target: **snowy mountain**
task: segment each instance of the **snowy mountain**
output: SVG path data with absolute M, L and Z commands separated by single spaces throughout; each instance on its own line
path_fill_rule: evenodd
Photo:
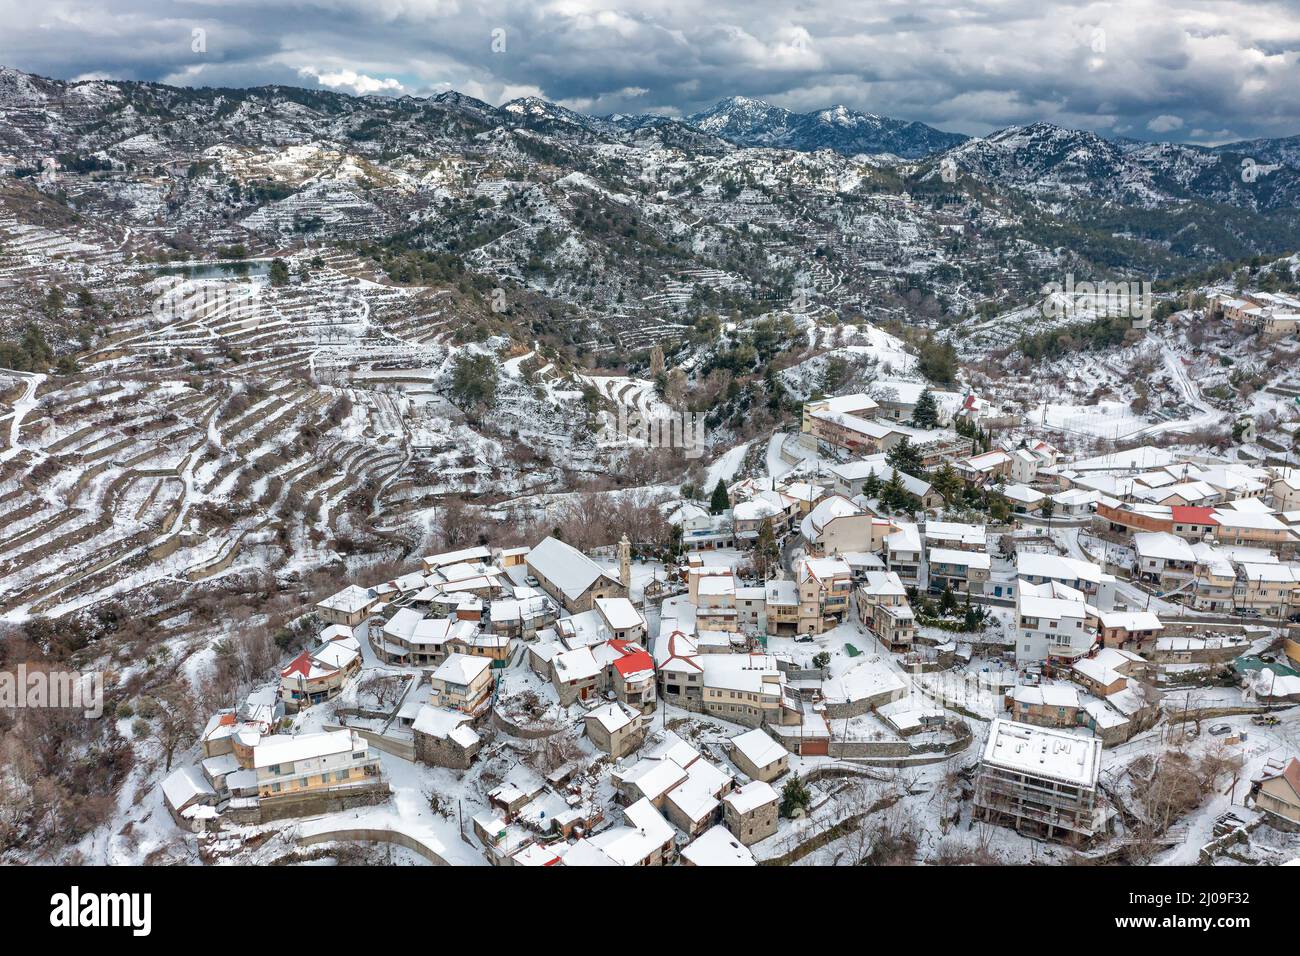
M 751 98 L 737 96 L 725 99 L 709 109 L 689 116 L 686 121 L 737 145 L 769 147 L 807 151 L 830 149 L 846 155 L 888 153 L 911 159 L 920 158 L 964 142 L 966 136 L 940 131 L 924 124 L 864 113 L 839 105 L 808 113 L 797 113 Z
M 1071 130 L 1048 123 L 1038 123 L 1026 126 L 1013 126 L 967 141 L 939 156 L 931 175 L 940 173 L 939 164 L 951 163 L 959 173 L 970 175 L 993 188 L 1010 188 L 1042 198 L 1095 199 L 1147 208 L 1192 201 L 1227 205 L 1257 211 L 1287 210 L 1295 207 L 1300 196 L 1300 151 L 1293 141 L 1256 141 L 1251 150 L 1241 150 L 1238 145 L 1213 149 L 1186 145 L 1109 140 L 1089 131 Z M 1254 171 L 1243 174 L 1243 153 L 1258 153 Z

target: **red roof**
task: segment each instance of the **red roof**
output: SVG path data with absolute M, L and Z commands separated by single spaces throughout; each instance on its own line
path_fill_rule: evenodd
M 654 662 L 652 657 L 638 645 L 629 641 L 616 639 L 608 642 L 611 647 L 620 652 L 623 656 L 614 661 L 614 666 L 622 676 L 626 677 L 632 674 L 654 669 Z
M 306 677 L 310 674 L 311 665 L 311 659 L 310 654 L 306 651 L 304 651 L 285 668 L 281 672 L 281 677 L 288 677 L 296 673 Z
M 1213 517 L 1214 508 L 1204 507 L 1182 506 L 1172 506 L 1172 519 L 1177 523 L 1207 525 L 1216 525 L 1217 521 Z

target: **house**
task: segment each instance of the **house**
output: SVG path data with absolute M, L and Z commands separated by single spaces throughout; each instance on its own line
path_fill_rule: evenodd
M 645 728 L 641 712 L 619 702 L 613 702 L 596 708 L 585 715 L 586 733 L 596 747 L 616 758 L 624 756 L 639 748 L 644 738 Z
M 1081 592 L 1090 603 L 1102 610 L 1110 610 L 1114 605 L 1116 578 L 1090 561 L 1041 552 L 1021 551 L 1017 553 L 1017 577 L 1032 584 L 1057 583 Z
M 990 576 L 991 558 L 988 553 L 942 548 L 931 548 L 928 553 L 929 589 L 935 593 L 948 588 L 955 592 L 983 593 Z
M 984 453 L 959 459 L 955 462 L 953 467 L 961 479 L 970 485 L 981 486 L 993 483 L 1000 479 L 1006 479 L 1012 475 L 1012 456 L 1002 450 L 992 450 Z
M 1248 291 L 1235 296 L 1219 293 L 1210 296 L 1207 302 L 1206 320 L 1226 320 L 1240 327 L 1256 331 L 1266 339 L 1294 335 L 1300 328 L 1300 301 L 1289 295 L 1256 291 Z
M 787 636 L 799 633 L 800 621 L 800 594 L 796 582 L 788 580 L 771 580 L 765 586 L 765 605 L 767 633 L 776 636 Z
M 701 629 L 732 631 L 739 629 L 736 601 L 736 580 L 729 571 L 726 575 L 711 574 L 695 577 L 692 582 L 697 627 Z
M 626 596 L 614 598 L 597 598 L 594 602 L 596 610 L 612 637 L 619 640 L 629 640 L 643 645 L 647 644 L 647 624 L 644 617 Z
M 1102 612 L 1099 617 L 1102 641 L 1106 647 L 1121 648 L 1131 644 L 1141 647 L 1157 639 L 1164 627 L 1158 616 L 1153 611 L 1113 612 Z
M 1214 517 L 1214 509 L 1210 507 L 1182 506 L 1171 506 L 1169 512 L 1170 532 L 1190 542 L 1198 542 L 1213 536 L 1217 522 Z
M 899 576 L 892 571 L 867 572 L 865 582 L 857 588 L 857 606 L 859 620 L 865 625 L 891 650 L 900 650 L 912 645 L 915 635 L 915 617 L 908 602 L 906 590 Z
M 318 603 L 316 607 L 321 617 L 329 624 L 338 624 L 354 628 L 363 624 L 380 599 L 374 591 L 362 588 L 356 585 L 350 585 L 335 594 Z
M 279 694 L 288 710 L 298 710 L 335 698 L 341 693 L 345 683 L 360 671 L 362 660 L 360 644 L 352 635 L 351 629 L 344 625 L 332 625 L 321 633 L 325 641 L 313 650 L 305 650 L 280 672 Z
M 1177 534 L 1168 532 L 1138 532 L 1133 535 L 1134 549 L 1137 558 L 1135 569 L 1140 579 L 1153 582 L 1163 586 L 1176 585 L 1190 580 L 1194 575 L 1196 564 L 1196 555 L 1188 541 Z
M 788 499 L 778 493 L 767 491 L 749 500 L 735 502 L 732 508 L 732 521 L 733 533 L 738 545 L 752 546 L 756 542 L 765 523 L 769 525 L 775 537 L 780 538 L 788 531 L 792 510 L 797 510 L 798 502 L 793 498 Z
M 358 734 L 348 729 L 293 735 L 273 735 L 263 738 L 253 750 L 253 765 L 259 797 L 263 802 L 335 791 L 354 786 L 386 786 L 383 782 L 378 753 L 370 748 Z
M 850 462 L 832 465 L 829 470 L 834 479 L 834 491 L 843 496 L 851 498 L 862 492 L 864 484 L 869 476 L 874 475 L 882 485 L 887 482 L 896 474 L 903 490 L 917 499 L 921 508 L 927 510 L 941 507 L 945 502 L 929 481 L 898 470 L 888 463 L 884 454 L 877 454 Z
M 757 865 L 753 854 L 744 844 L 740 843 L 726 827 L 720 824 L 712 827 L 699 836 L 681 851 L 681 864 L 688 866 L 753 866 Z
M 1070 678 L 1098 697 L 1110 698 L 1125 692 L 1130 688 L 1130 679 L 1145 676 L 1150 666 L 1144 658 L 1132 651 L 1121 648 L 1102 647 L 1089 655 L 1071 662 L 1069 673 Z
M 1259 513 L 1230 508 L 1218 508 L 1211 514 L 1214 521 L 1213 535 L 1216 541 L 1224 545 L 1249 546 L 1265 548 L 1284 558 L 1294 554 L 1300 541 L 1300 536 L 1293 531 L 1278 517 L 1271 513 Z
M 794 571 L 799 598 L 798 634 L 819 634 L 839 624 L 847 616 L 852 588 L 852 573 L 847 563 L 837 558 L 804 558 L 796 559 Z
M 1067 683 L 1045 683 L 1037 685 L 1017 685 L 1009 695 L 1013 720 L 1023 723 L 1051 727 L 1075 727 L 1079 721 L 1079 712 L 1082 706 L 1077 689 Z
M 869 396 L 860 393 L 805 402 L 803 407 L 800 439 L 805 445 L 815 449 L 822 445 L 855 453 L 873 453 L 886 450 L 881 444 L 883 439 L 892 434 L 891 428 L 868 417 L 877 410 L 878 404 Z
M 1270 823 L 1280 829 L 1291 831 L 1300 830 L 1300 759 L 1293 758 L 1283 767 L 1277 762 L 1270 762 L 1260 777 L 1252 781 L 1251 793 L 1256 807 L 1265 813 Z
M 621 582 L 580 551 L 558 539 L 548 536 L 529 552 L 524 562 L 539 586 L 571 613 L 591 610 L 596 599 L 603 598 L 628 597 L 627 589 Z
M 1037 477 L 1039 458 L 1026 448 L 1018 448 L 1009 452 L 1010 457 L 1009 476 L 1012 482 L 1024 485 L 1034 481 Z
M 732 738 L 730 742 L 730 756 L 733 763 L 750 779 L 770 782 L 778 778 L 788 770 L 788 751 L 762 729 L 756 728 Z
M 897 522 L 894 530 L 885 537 L 886 568 L 896 573 L 905 586 L 918 586 L 922 553 L 921 535 L 916 524 L 908 522 Z
M 481 744 L 481 739 L 473 728 L 471 716 L 460 711 L 422 704 L 412 726 L 416 759 L 429 765 L 457 769 L 468 769 Z
M 717 822 L 721 814 L 720 800 L 731 791 L 734 782 L 731 774 L 701 757 L 693 761 L 685 768 L 686 779 L 667 793 L 663 808 L 668 819 L 691 839 L 698 836 Z
M 1284 512 L 1300 511 L 1300 468 L 1288 466 L 1275 468 L 1269 487 L 1269 499 L 1272 506 L 1278 512 Z
M 765 723 L 780 723 L 785 677 L 773 656 L 757 653 L 739 654 L 704 654 L 696 658 L 703 670 L 702 707 L 705 712 L 730 721 L 758 728 Z
M 640 800 L 625 808 L 623 824 L 580 839 L 569 848 L 562 858 L 563 866 L 635 866 L 666 865 L 672 861 L 676 833 L 672 826 L 647 800 Z
M 776 833 L 780 798 L 777 792 L 769 783 L 759 780 L 754 780 L 724 797 L 722 801 L 724 809 L 724 822 L 727 828 L 743 845 L 750 846 Z
M 1056 583 L 1036 585 L 1022 579 L 1018 584 L 1016 596 L 1016 623 L 1017 631 L 1015 656 L 1018 667 L 1035 662 L 1055 661 L 1067 663 L 1086 654 L 1095 643 L 1095 633 L 1089 622 L 1089 609 L 1081 592 Z
M 431 703 L 436 706 L 459 711 L 473 715 L 481 714 L 489 703 L 494 684 L 491 661 L 485 658 L 456 653 L 449 655 L 430 676 L 431 692 Z
M 800 532 L 816 554 L 833 554 L 843 551 L 875 550 L 873 540 L 884 532 L 878 526 L 879 519 L 864 508 L 841 494 L 834 494 L 822 498 L 812 510 L 800 521 Z
M 217 793 L 197 767 L 185 766 L 176 769 L 162 781 L 161 788 L 165 805 L 176 824 L 183 829 L 193 832 L 203 832 L 209 823 L 217 817 Z
M 976 775 L 972 817 L 1051 839 L 1088 839 L 1108 828 L 1110 818 L 1098 790 L 1102 743 L 1099 737 L 1083 737 L 1071 732 L 996 718 L 992 721 Z
M 1090 515 L 1102 496 L 1099 492 L 1077 488 L 1072 488 L 1050 496 L 1053 503 L 1053 515 L 1057 517 L 1080 517 Z
M 679 706 L 702 709 L 704 671 L 698 646 L 690 636 L 678 627 L 674 619 L 661 620 L 660 633 L 654 644 L 654 658 L 656 670 L 656 689 L 659 696 Z
M 980 552 L 986 551 L 988 544 L 986 528 L 982 525 L 974 525 L 956 522 L 936 521 L 928 521 L 923 529 L 926 546 Z
M 1009 484 L 1004 487 L 1002 492 L 1014 514 L 1033 514 L 1038 512 L 1046 494 L 1024 484 Z

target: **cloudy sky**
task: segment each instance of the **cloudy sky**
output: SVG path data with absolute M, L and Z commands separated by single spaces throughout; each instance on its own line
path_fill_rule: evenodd
M 188 85 L 239 86 L 280 83 L 357 93 L 428 94 L 452 88 L 497 104 L 519 95 L 539 95 L 581 111 L 690 113 L 729 95 L 747 95 L 800 111 L 840 104 L 972 134 L 1037 120 L 1146 139 L 1217 143 L 1241 138 L 1300 134 L 1300 0 L 1125 0 L 1115 3 L 1007 0 L 531 0 L 0 0 L 0 63 L 53 77 L 138 79 Z

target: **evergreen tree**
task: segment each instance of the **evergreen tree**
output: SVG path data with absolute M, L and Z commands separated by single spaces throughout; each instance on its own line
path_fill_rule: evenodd
M 270 284 L 274 287 L 280 287 L 288 284 L 290 277 L 288 266 L 282 259 L 277 259 L 272 262 L 269 272 L 269 276 Z
M 917 427 L 927 429 L 936 427 L 938 423 L 938 409 L 936 401 L 928 386 L 923 392 L 914 409 L 912 417 L 913 424 Z
M 867 475 L 862 487 L 862 494 L 869 499 L 873 499 L 878 498 L 881 490 L 881 482 L 879 476 L 873 471 Z
M 780 551 L 773 529 L 770 518 L 764 518 L 759 527 L 756 545 L 756 556 L 760 561 L 760 572 L 766 580 L 767 570 L 770 562 L 779 559 Z
M 951 505 L 961 493 L 963 485 L 960 478 L 949 462 L 944 462 L 942 466 L 932 475 L 931 482 L 935 490 L 943 497 L 946 504 Z
M 712 493 L 710 504 L 710 513 L 716 515 L 722 514 L 730 508 L 730 502 L 726 486 L 720 478 Z
M 886 462 L 896 469 L 912 475 L 916 475 L 923 470 L 920 453 L 911 443 L 909 438 L 905 436 L 886 453 Z
M 950 614 L 956 609 L 956 601 L 949 582 L 945 580 L 945 584 L 940 599 L 940 611 L 945 616 Z
M 1050 496 L 1046 496 L 1041 503 L 1041 513 L 1047 520 L 1050 529 L 1051 524 L 1051 520 L 1054 514 L 1055 508 L 1055 504 L 1054 499 Z

